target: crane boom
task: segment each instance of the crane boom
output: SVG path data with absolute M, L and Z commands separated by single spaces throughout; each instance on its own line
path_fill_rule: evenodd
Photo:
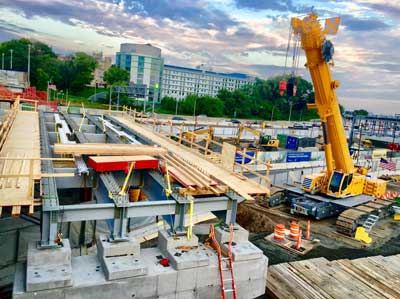
M 306 55 L 308 68 L 311 76 L 315 91 L 315 104 L 309 106 L 317 109 L 323 125 L 325 140 L 325 151 L 327 166 L 328 176 L 331 175 L 333 168 L 348 173 L 354 172 L 354 164 L 351 158 L 347 144 L 345 133 L 335 89 L 339 87 L 339 82 L 336 80 L 332 80 L 328 62 L 323 58 L 323 48 L 327 31 L 322 29 L 316 14 L 312 13 L 302 20 L 297 18 L 293 18 L 291 23 L 295 34 L 299 35 L 301 39 L 301 43 Z

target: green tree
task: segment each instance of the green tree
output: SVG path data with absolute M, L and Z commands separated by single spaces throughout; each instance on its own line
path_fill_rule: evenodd
M 52 49 L 47 45 L 40 42 L 34 41 L 27 39 L 18 39 L 20 40 L 12 39 L 14 40 L 7 41 L 0 44 L 0 54 L 4 53 L 4 66 L 6 70 L 10 70 L 11 50 L 13 51 L 12 60 L 12 70 L 18 71 L 27 72 L 28 68 L 28 48 L 31 44 L 30 56 L 31 58 L 30 71 L 30 78 L 31 86 L 35 86 L 39 89 L 44 90 L 47 88 L 47 81 L 52 80 L 54 81 L 59 80 L 60 76 L 58 69 L 60 63 Z
M 367 111 L 363 109 L 358 109 L 360 110 L 354 110 L 353 113 L 358 116 L 368 116 L 368 111 Z
M 114 65 L 113 64 L 104 74 L 104 80 L 108 83 L 106 84 L 112 85 L 118 82 L 126 82 L 126 84 L 129 80 L 129 72 Z

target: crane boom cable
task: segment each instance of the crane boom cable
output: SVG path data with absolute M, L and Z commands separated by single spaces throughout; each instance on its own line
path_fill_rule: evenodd
M 286 74 L 287 66 L 287 62 L 289 54 L 290 45 L 292 36 L 292 28 L 290 24 L 289 29 L 289 33 L 287 46 L 286 53 L 285 62 L 284 75 Z

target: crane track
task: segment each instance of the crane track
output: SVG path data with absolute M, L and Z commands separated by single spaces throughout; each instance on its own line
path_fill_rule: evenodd
M 338 217 L 336 223 L 336 228 L 337 232 L 352 237 L 354 237 L 357 227 L 363 224 L 370 214 L 379 216 L 381 218 L 385 217 L 391 213 L 394 202 L 390 201 L 377 199 L 362 205 L 348 209 L 341 213 Z

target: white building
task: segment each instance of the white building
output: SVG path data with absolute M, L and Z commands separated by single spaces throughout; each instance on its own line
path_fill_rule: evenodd
M 226 89 L 230 91 L 233 91 L 247 84 L 254 84 L 255 78 L 244 74 L 236 73 L 220 73 L 211 71 L 200 67 L 196 68 L 190 68 L 168 65 L 164 65 L 164 68 L 162 78 L 162 82 L 161 97 L 169 96 L 180 100 L 186 98 L 187 95 L 193 94 L 201 96 L 217 96 L 219 89 Z
M 154 102 L 160 101 L 160 86 L 163 67 L 163 59 L 161 56 L 161 49 L 155 47 L 150 44 L 135 44 L 125 43 L 120 45 L 120 52 L 117 52 L 116 59 L 116 65 L 121 68 L 125 69 L 130 72 L 130 83 L 138 85 L 145 85 L 147 89 L 148 93 L 145 100 L 156 101 Z

